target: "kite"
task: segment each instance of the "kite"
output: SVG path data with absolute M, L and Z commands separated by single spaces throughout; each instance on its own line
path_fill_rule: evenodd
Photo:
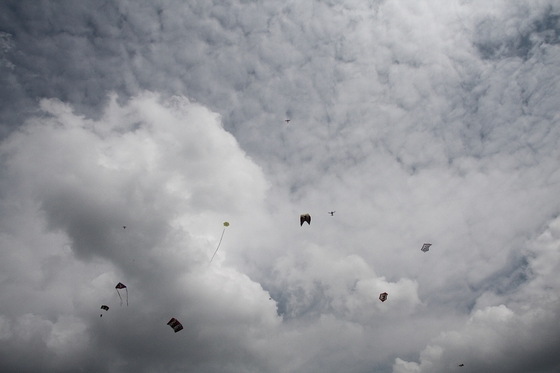
M 176 319 L 175 318 L 171 318 L 171 320 L 167 323 L 174 331 L 176 333 L 183 329 L 183 327 L 181 323 Z
M 126 226 L 123 226 L 123 229 L 126 229 Z
M 307 222 L 309 226 L 311 221 L 311 216 L 308 214 L 304 214 L 300 215 L 300 226 L 302 226 L 304 222 Z
M 462 363 L 457 366 L 461 367 L 464 367 L 464 364 Z
M 209 263 L 210 264 L 217 252 L 221 244 L 225 231 L 226 227 L 228 227 L 230 225 L 227 221 L 223 223 L 224 228 L 222 232 L 220 240 L 214 254 L 213 255 Z
M 290 119 L 286 119 L 285 122 L 288 123 L 290 122 Z
M 115 286 L 115 288 L 118 294 L 121 301 L 121 307 L 123 302 L 123 301 L 121 296 L 119 290 L 125 289 L 126 293 L 126 303 L 128 307 L 128 291 L 126 285 L 125 285 L 120 282 Z
M 110 308 L 106 305 L 102 305 L 101 308 L 102 309 L 106 311 L 110 310 L 108 309 Z M 100 317 L 102 317 L 102 314 L 100 314 Z
M 429 251 L 429 249 L 432 244 L 428 243 L 424 243 L 421 249 L 421 251 L 425 252 Z
M 334 213 L 337 211 L 332 211 L 328 212 L 331 216 L 334 216 Z
M 379 298 L 381 302 L 383 302 L 387 300 L 388 293 L 384 292 L 380 294 Z

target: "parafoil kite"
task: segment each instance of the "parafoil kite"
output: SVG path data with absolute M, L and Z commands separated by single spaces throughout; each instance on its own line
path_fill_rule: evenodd
M 384 292 L 380 294 L 379 298 L 381 302 L 383 302 L 387 300 L 388 293 Z
M 209 263 L 210 264 L 217 252 L 220 246 L 225 232 L 225 228 L 228 227 L 229 227 L 230 223 L 226 221 L 226 222 L 223 223 L 224 228 L 222 232 L 220 240 L 214 254 L 213 255 Z
M 311 216 L 308 214 L 304 214 L 300 215 L 300 226 L 302 226 L 304 222 L 307 222 L 309 226 L 311 221 Z
M 120 292 L 118 291 L 124 289 L 125 289 L 126 293 L 126 303 L 128 307 L 128 291 L 126 286 L 120 282 L 115 286 L 115 287 L 118 294 L 121 302 L 121 307 L 123 302 Z
M 181 323 L 176 319 L 175 318 L 171 318 L 171 320 L 167 323 L 174 331 L 176 333 L 183 329 L 183 327 Z
M 421 251 L 425 252 L 429 251 L 429 249 L 432 244 L 428 243 L 424 243 L 422 246 Z
M 106 311 L 110 310 L 108 309 L 110 308 L 106 305 L 102 305 L 101 308 L 102 309 Z M 102 314 L 100 314 L 100 317 L 102 317 Z

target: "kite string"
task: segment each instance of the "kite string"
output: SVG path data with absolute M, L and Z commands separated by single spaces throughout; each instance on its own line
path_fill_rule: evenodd
M 220 246 L 225 232 L 225 227 L 222 232 L 220 240 L 214 254 L 213 255 L 209 263 L 209 265 L 212 261 L 218 250 Z
M 120 303 L 121 307 L 122 305 L 123 301 L 122 303 L 122 298 L 117 288 L 116 290 L 118 295 L 120 299 Z

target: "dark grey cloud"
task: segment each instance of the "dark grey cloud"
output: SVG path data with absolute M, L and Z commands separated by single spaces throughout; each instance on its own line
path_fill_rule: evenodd
M 478 21 L 474 35 L 475 45 L 483 57 L 489 59 L 500 59 L 518 57 L 526 60 L 531 58 L 535 53 L 539 53 L 538 48 L 549 45 L 555 45 L 559 43 L 560 27 L 558 10 L 551 5 L 540 8 L 537 12 L 532 11 L 529 3 L 523 6 L 515 7 L 508 11 L 516 16 L 512 22 L 511 14 L 508 14 L 509 24 L 504 18 L 492 16 L 485 17 Z M 522 14 L 530 16 L 522 16 Z

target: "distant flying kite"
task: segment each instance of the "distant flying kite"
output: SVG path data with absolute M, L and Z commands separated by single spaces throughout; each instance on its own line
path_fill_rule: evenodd
M 126 293 L 126 303 L 128 307 L 128 291 L 126 285 L 125 285 L 120 282 L 115 286 L 115 287 L 121 301 L 121 307 L 123 302 L 120 292 L 118 291 L 124 289 L 125 289 Z
M 425 252 L 429 251 L 429 249 L 432 244 L 428 243 L 424 243 L 421 249 L 421 251 Z
M 123 226 L 123 229 L 126 229 L 126 226 Z
M 337 211 L 332 211 L 328 212 L 331 216 L 334 216 L 334 213 Z
M 183 329 L 183 327 L 181 323 L 176 319 L 175 318 L 171 318 L 171 320 L 167 323 L 174 331 L 176 333 Z
M 460 367 L 464 367 L 464 364 L 460 363 L 462 364 L 457 365 Z
M 302 226 L 304 222 L 307 222 L 309 226 L 311 221 L 311 216 L 308 214 L 304 214 L 300 215 L 300 226 Z
M 209 263 L 210 264 L 217 252 L 220 246 L 225 232 L 225 228 L 228 227 L 229 227 L 230 224 L 227 221 L 223 223 L 224 228 L 223 229 L 220 240 L 214 254 L 213 255 Z
M 108 309 L 110 308 L 106 305 L 102 305 L 101 308 L 102 309 L 106 311 L 110 310 Z M 100 317 L 102 317 L 102 314 L 100 314 Z
M 384 292 L 380 294 L 379 298 L 381 302 L 383 302 L 387 300 L 388 293 Z
M 285 122 L 288 123 L 290 122 L 290 119 L 286 119 Z

